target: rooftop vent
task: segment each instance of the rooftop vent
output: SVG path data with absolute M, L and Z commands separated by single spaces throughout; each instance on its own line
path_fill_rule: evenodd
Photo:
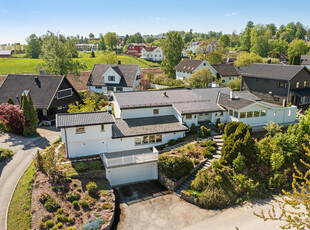
M 121 65 L 121 60 L 118 60 L 118 65 Z
M 230 99 L 232 100 L 236 99 L 235 95 L 235 91 L 233 90 L 231 90 L 230 93 Z

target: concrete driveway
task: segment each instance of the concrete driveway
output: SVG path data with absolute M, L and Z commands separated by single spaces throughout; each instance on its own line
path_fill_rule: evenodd
M 41 150 L 53 142 L 60 136 L 60 132 L 55 129 L 55 127 L 51 127 L 47 128 L 37 129 L 41 136 L 34 138 L 26 138 L 12 134 L 0 134 L 0 148 L 8 148 L 14 151 L 15 155 L 13 157 L 10 161 L 2 162 L 0 165 L 0 229 L 6 229 L 6 219 L 7 211 L 11 197 L 14 191 L 16 185 L 19 179 L 26 169 L 36 156 L 37 149 Z
M 181 229 L 188 230 L 234 230 L 236 226 L 241 230 L 259 230 L 263 229 L 268 230 L 278 230 L 281 223 L 275 221 L 269 221 L 265 222 L 261 219 L 253 215 L 253 212 L 260 213 L 261 209 L 267 210 L 271 207 L 270 205 L 274 201 L 265 200 L 255 204 L 247 204 L 243 206 L 221 210 L 210 210 L 202 209 L 183 200 L 177 196 L 165 190 L 158 182 L 153 181 L 122 186 L 115 188 L 120 198 L 120 214 L 119 221 L 116 228 L 122 230 L 155 230 L 163 229 L 168 230 L 173 229 L 177 230 Z

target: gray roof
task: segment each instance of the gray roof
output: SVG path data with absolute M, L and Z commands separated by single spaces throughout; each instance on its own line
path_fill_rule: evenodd
M 256 101 L 260 101 L 262 100 L 249 92 L 245 91 L 241 92 L 235 92 L 235 99 L 231 99 L 229 94 L 224 93 L 220 93 L 219 96 L 218 100 L 218 104 L 226 108 L 238 110 L 248 106 L 256 102 Z
M 133 136 L 137 136 L 155 134 L 167 133 L 172 132 L 185 131 L 189 130 L 187 126 L 181 124 L 172 114 L 168 116 L 163 116 L 149 117 L 129 119 L 115 119 L 115 123 L 113 126 L 113 137 L 116 138 L 128 137 Z
M 106 124 L 110 124 L 114 123 L 114 119 L 113 115 L 107 112 L 99 111 L 101 112 L 96 112 L 76 113 L 68 113 L 56 114 L 56 127 L 59 128 L 75 127 L 88 125 L 87 126 L 93 125 Z
M 223 92 L 229 94 L 230 90 L 227 86 L 222 88 L 207 88 L 185 89 L 156 90 L 152 91 L 146 91 L 126 92 L 114 93 L 114 98 L 118 103 L 121 109 L 141 108 L 146 107 L 152 107 L 173 106 L 182 114 L 192 113 L 196 112 L 199 113 L 203 112 L 222 111 L 223 109 L 216 104 L 217 97 L 219 92 Z
M 93 68 L 90 76 L 87 83 L 88 86 L 114 86 L 129 87 L 133 87 L 139 67 L 139 65 L 132 65 L 112 64 L 95 64 Z M 104 82 L 104 78 L 101 76 L 110 68 L 111 68 L 115 71 L 121 76 L 121 80 L 119 84 L 114 84 L 106 83 Z
M 299 89 L 292 89 L 291 91 L 300 96 L 309 96 L 310 94 L 310 88 L 301 88 Z
M 48 108 L 56 93 L 61 83 L 65 78 L 65 76 L 44 75 L 9 74 L 4 81 L 0 88 L 0 103 L 7 102 L 9 96 L 12 98 L 15 104 L 19 104 L 17 97 L 21 98 L 21 96 L 25 90 L 30 90 L 34 105 L 39 109 L 48 109 Z M 38 84 L 35 80 L 36 76 L 39 79 Z
M 204 61 L 200 60 L 194 60 L 188 59 L 184 59 L 173 69 L 179 71 L 192 72 Z
M 235 68 L 239 75 L 241 75 L 241 73 L 245 71 L 249 66 L 235 66 Z
M 145 148 L 143 149 L 139 149 L 131 150 L 121 151 L 115 152 L 103 153 L 107 159 L 112 159 L 116 158 L 129 156 L 136 155 L 140 155 L 144 154 L 153 153 L 153 148 Z
M 236 69 L 232 64 L 216 64 L 211 66 L 217 71 L 218 75 L 219 73 L 222 77 L 229 76 L 239 76 L 239 74 Z
M 310 65 L 310 55 L 301 55 L 301 65 Z
M 250 66 L 244 71 L 240 73 L 242 76 L 260 78 L 270 79 L 281 80 L 285 80 L 289 81 L 290 80 L 298 74 L 301 70 L 305 68 L 304 66 L 292 65 L 272 64 L 261 64 L 255 63 Z

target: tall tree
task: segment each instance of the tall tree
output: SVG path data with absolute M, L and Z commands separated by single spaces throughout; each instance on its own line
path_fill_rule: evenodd
M 104 39 L 104 35 L 103 37 L 102 33 L 100 33 L 99 38 L 98 49 L 102 51 L 106 50 L 105 42 Z
M 155 40 L 156 39 L 152 36 L 148 36 L 147 38 L 146 36 L 145 42 L 149 44 L 154 42 Z
M 47 33 L 43 38 L 42 53 L 41 58 L 43 59 L 43 63 L 38 63 L 37 69 L 44 69 L 47 74 L 66 75 L 70 72 L 76 73 L 74 74 L 79 75 L 79 70 L 86 68 L 85 64 L 83 64 L 76 60 L 73 60 L 74 52 L 73 48 L 71 43 L 66 41 L 62 41 L 62 37 L 58 36 L 51 32 L 47 32 Z
M 94 39 L 95 37 L 93 33 L 90 33 L 89 35 L 89 39 Z
M 37 134 L 38 119 L 36 111 L 36 109 L 33 104 L 32 99 L 29 92 L 27 96 L 25 94 L 21 97 L 23 97 L 22 104 L 22 109 L 24 114 L 25 120 L 23 131 L 23 135 L 26 136 L 31 136 Z
M 117 37 L 116 33 L 109 32 L 105 34 L 104 38 L 105 44 L 108 48 L 111 51 L 115 50 L 117 45 Z
M 241 55 L 237 58 L 237 59 L 234 64 L 236 66 L 249 66 L 253 64 L 254 63 L 263 63 L 263 58 L 258 55 L 254 53 L 245 53 Z
M 184 47 L 184 44 L 183 40 L 181 36 L 178 32 L 174 31 L 171 31 L 166 34 L 166 37 L 163 42 L 162 47 L 164 58 L 161 65 L 165 74 L 172 78 L 175 78 L 176 74 L 174 68 L 182 59 L 182 54 L 181 52 Z
M 136 33 L 132 35 L 130 35 L 125 44 L 127 44 L 127 45 L 131 43 L 143 43 L 144 41 L 144 40 L 141 34 L 139 33 L 140 32 Z
M 113 51 L 106 51 L 102 53 L 98 60 L 98 64 L 117 64 L 118 61 L 116 53 Z
M 207 68 L 203 68 L 200 70 L 195 72 L 190 78 L 186 78 L 185 81 L 191 88 L 205 88 L 209 86 L 209 84 L 216 80 L 216 76 L 212 74 L 210 70 Z
M 27 45 L 26 50 L 26 56 L 30 58 L 39 58 L 39 57 L 41 53 L 41 45 L 42 47 L 41 41 L 35 34 L 31 34 L 28 38 L 26 38 Z
M 289 44 L 288 48 L 288 52 L 289 60 L 290 64 L 295 65 L 300 65 L 300 57 L 308 52 L 308 47 L 304 40 L 294 40 Z
M 230 39 L 228 35 L 226 34 L 225 34 L 221 36 L 218 41 L 219 44 L 223 45 L 224 48 L 229 46 L 230 44 Z

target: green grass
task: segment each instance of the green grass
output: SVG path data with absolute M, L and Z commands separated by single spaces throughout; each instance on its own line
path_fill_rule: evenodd
M 8 230 L 14 230 L 18 229 L 19 230 L 30 229 L 31 225 L 31 200 L 34 177 L 35 169 L 34 163 L 31 163 L 30 165 L 23 175 L 19 181 L 15 190 L 9 207 L 8 216 Z
M 19 58 L 1 58 L 0 61 L 0 75 L 10 74 L 25 73 L 36 73 L 35 68 L 38 63 L 43 61 L 41 59 Z M 159 67 L 160 65 L 159 63 L 151 62 L 140 58 L 136 58 L 128 56 L 118 56 L 118 60 L 120 60 L 122 64 L 134 65 L 140 65 L 141 68 L 154 67 Z M 83 63 L 87 66 L 86 70 L 90 70 L 93 68 L 94 64 L 98 63 L 99 55 L 98 55 L 94 58 L 90 58 L 89 54 L 85 53 L 87 54 L 82 54 L 80 58 L 78 58 L 74 59 L 77 60 Z

